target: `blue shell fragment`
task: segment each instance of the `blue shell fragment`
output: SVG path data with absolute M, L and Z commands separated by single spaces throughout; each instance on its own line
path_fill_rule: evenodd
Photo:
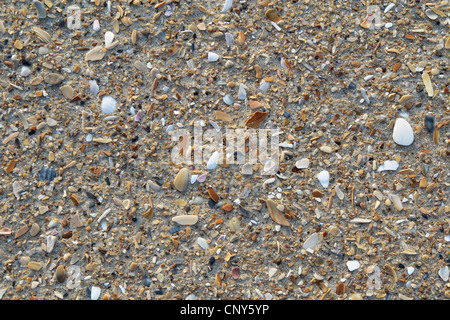
M 177 225 L 174 226 L 169 229 L 169 232 L 172 234 L 179 232 L 181 229 L 181 227 Z
M 38 180 L 42 180 L 53 181 L 53 180 L 57 175 L 57 171 L 50 168 L 45 167 L 41 167 L 39 172 L 38 175 Z

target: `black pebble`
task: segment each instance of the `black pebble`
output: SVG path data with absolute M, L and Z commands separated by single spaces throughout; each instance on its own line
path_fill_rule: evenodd
M 425 118 L 425 125 L 428 132 L 431 133 L 434 131 L 435 123 L 434 117 L 430 115 L 426 115 Z
M 213 265 L 216 260 L 214 257 L 211 257 L 209 260 L 209 264 L 210 266 Z
M 216 202 L 210 198 L 208 201 L 208 204 L 211 209 L 214 209 L 216 205 Z
M 350 82 L 348 85 L 348 89 L 353 90 L 357 87 L 356 86 L 353 82 Z

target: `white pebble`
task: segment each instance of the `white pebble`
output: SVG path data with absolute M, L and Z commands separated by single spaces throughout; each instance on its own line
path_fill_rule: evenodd
M 225 12 L 231 9 L 233 5 L 233 0 L 225 0 L 224 7 L 223 5 L 222 12 Z
M 96 19 L 95 21 L 94 19 L 93 26 L 93 30 L 95 31 L 99 31 L 100 29 L 99 21 Z
M 206 240 L 203 238 L 199 237 L 197 240 L 198 245 L 203 249 L 206 250 L 208 248 L 208 244 Z
M 449 279 L 449 268 L 450 267 L 446 266 L 442 268 L 441 268 L 439 272 L 439 275 L 443 281 L 444 280 L 446 283 Z
M 413 273 L 415 269 L 412 267 L 408 267 L 407 269 L 408 275 L 411 275 Z
M 30 68 L 26 66 L 22 66 L 20 75 L 23 77 L 26 77 L 30 75 L 32 71 L 31 70 Z
M 90 91 L 93 95 L 97 95 L 99 91 L 99 87 L 95 80 L 90 80 L 89 83 Z
M 383 163 L 383 164 L 379 166 L 377 170 L 378 172 L 390 170 L 393 171 L 397 170 L 399 166 L 399 164 L 397 161 L 393 160 L 388 160 Z
M 208 170 L 212 170 L 216 169 L 218 163 L 219 155 L 217 151 L 215 151 L 211 156 L 207 163 L 207 168 Z
M 305 158 L 302 159 L 297 161 L 296 161 L 295 165 L 297 169 L 304 169 L 308 168 L 310 163 L 309 159 Z

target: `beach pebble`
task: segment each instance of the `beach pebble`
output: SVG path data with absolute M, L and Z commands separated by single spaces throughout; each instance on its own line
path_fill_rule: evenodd
M 319 242 L 319 235 L 316 231 L 316 233 L 311 234 L 305 241 L 302 247 L 305 249 L 315 249 Z
M 296 161 L 295 165 L 297 169 L 305 169 L 309 167 L 310 161 L 309 159 L 305 158 L 302 159 L 297 161 Z
M 211 156 L 208 161 L 207 164 L 207 169 L 210 170 L 214 170 L 218 167 L 217 166 L 219 159 L 219 154 L 216 150 Z
M 208 52 L 208 61 L 213 62 L 218 61 L 219 57 L 219 55 L 213 52 Z
M 402 146 L 408 146 L 412 144 L 414 140 L 414 134 L 413 130 L 411 126 L 407 120 L 403 118 L 397 118 L 394 127 L 392 136 L 395 143 Z
M 101 288 L 96 286 L 92 286 L 90 292 L 91 292 L 90 296 L 91 300 L 98 300 L 98 299 L 100 296 L 101 292 Z

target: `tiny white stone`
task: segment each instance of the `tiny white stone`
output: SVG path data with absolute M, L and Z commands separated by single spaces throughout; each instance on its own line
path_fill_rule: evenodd
M 317 175 L 318 180 L 324 188 L 328 188 L 329 184 L 329 182 L 330 176 L 328 171 L 324 170 Z
M 208 61 L 213 62 L 217 61 L 219 59 L 219 55 L 215 53 L 211 52 L 208 52 Z
M 360 267 L 360 263 L 358 261 L 354 260 L 351 260 L 346 263 L 349 270 L 349 271 L 353 271 L 359 268 Z
M 414 140 L 414 134 L 413 130 L 411 126 L 406 119 L 402 118 L 398 118 L 395 123 L 393 131 L 393 138 L 394 142 L 400 145 L 404 146 L 408 146 L 412 144 Z
M 101 288 L 97 287 L 98 286 L 93 286 L 91 289 L 91 300 L 97 300 L 100 296 L 101 292 Z
M 115 112 L 116 110 L 116 105 L 117 103 L 115 99 L 109 96 L 104 96 L 102 100 L 101 107 L 103 113 L 110 114 Z
M 224 103 L 225 103 L 230 106 L 234 103 L 234 100 L 230 94 L 226 94 L 223 98 Z
M 114 34 L 112 32 L 108 31 L 106 32 L 105 33 L 105 46 L 107 46 L 111 44 L 113 42 L 114 38 Z
M 277 272 L 277 268 L 271 267 L 270 267 L 268 271 L 268 274 L 269 278 L 272 278 L 275 274 Z
M 393 23 L 389 22 L 385 24 L 385 28 L 389 29 L 390 28 L 393 26 Z
M 412 267 L 408 267 L 407 269 L 408 275 L 411 275 L 413 273 L 415 269 Z
M 242 165 L 242 174 L 245 175 L 252 175 L 253 173 L 253 169 L 251 164 L 249 163 Z
M 191 184 L 193 184 L 197 181 L 198 175 L 197 174 L 193 174 L 192 176 L 191 174 Z

